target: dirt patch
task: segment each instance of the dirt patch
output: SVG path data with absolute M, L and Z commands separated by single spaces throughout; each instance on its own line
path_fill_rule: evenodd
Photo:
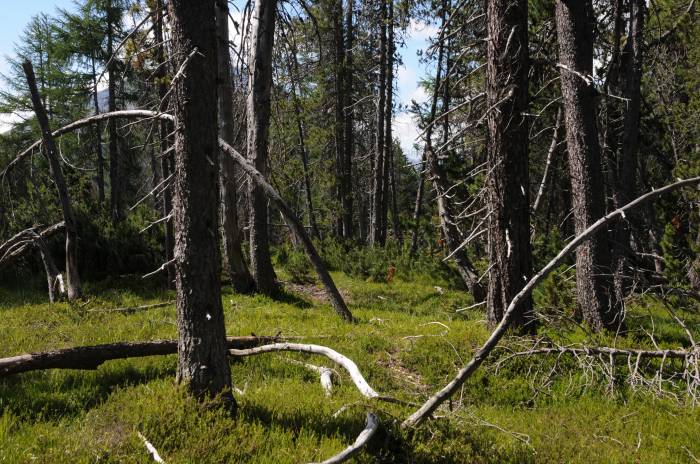
M 280 283 L 284 286 L 285 290 L 289 292 L 309 299 L 317 303 L 330 303 L 324 288 L 315 284 L 298 284 L 287 281 L 281 281 Z M 339 287 L 338 289 L 346 304 L 352 303 L 351 297 L 348 291 Z

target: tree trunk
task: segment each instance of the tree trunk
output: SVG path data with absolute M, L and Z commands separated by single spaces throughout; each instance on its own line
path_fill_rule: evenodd
M 109 119 L 107 123 L 108 127 L 109 145 L 108 146 L 109 155 L 110 199 L 110 210 L 113 222 L 118 222 L 122 220 L 121 199 L 121 182 L 119 165 L 120 161 L 116 123 L 115 119 Z M 107 0 L 107 24 L 108 86 L 108 111 L 112 112 L 116 111 L 116 60 L 113 56 L 114 52 L 114 30 L 112 0 Z
M 637 193 L 637 163 L 639 143 L 641 92 L 641 80 L 643 68 L 643 35 L 646 5 L 644 0 L 630 0 L 630 10 L 629 32 L 623 56 L 623 66 L 625 70 L 623 96 L 627 99 L 625 107 L 621 149 L 621 157 L 618 162 L 618 177 L 616 185 L 616 206 L 624 205 L 633 199 Z M 616 295 L 617 300 L 621 302 L 631 287 L 631 282 L 627 279 L 626 270 L 627 264 L 631 255 L 631 240 L 634 235 L 638 246 L 640 237 L 636 237 L 634 231 L 640 228 L 640 214 L 636 211 L 628 217 L 622 218 L 616 223 L 614 268 Z
M 224 403 L 233 408 L 235 404 L 231 391 L 231 375 L 226 353 L 225 325 L 220 290 L 218 234 L 219 186 L 219 152 L 217 132 L 217 102 L 216 87 L 217 69 L 215 0 L 203 0 L 195 3 L 187 0 L 171 0 L 168 7 L 172 26 L 175 64 L 179 70 L 188 55 L 196 48 L 197 52 L 187 64 L 187 70 L 174 82 L 175 134 L 174 221 L 175 227 L 175 256 L 178 327 L 178 381 L 185 384 L 191 393 L 200 398 L 221 396 Z
M 272 59 L 277 0 L 260 0 L 256 2 L 251 35 L 251 52 L 249 64 L 249 77 L 250 87 L 247 104 L 248 157 L 257 170 L 267 177 L 268 169 L 267 165 L 270 113 L 271 109 Z M 271 263 L 268 232 L 268 204 L 264 192 L 253 182 L 249 182 L 250 211 L 250 254 L 251 268 L 257 291 L 262 294 L 273 295 L 278 291 L 275 273 Z
M 386 0 L 380 0 L 380 11 L 379 20 L 380 24 L 379 41 L 379 57 L 378 96 L 376 122 L 376 144 L 374 161 L 371 206 L 370 210 L 369 241 L 369 246 L 383 246 L 382 235 L 382 212 L 384 208 L 383 200 L 384 180 L 385 119 L 386 101 L 386 73 L 387 51 L 387 17 Z
M 243 256 L 238 218 L 237 203 L 236 167 L 234 161 L 227 156 L 221 156 L 221 191 L 222 201 L 221 220 L 223 232 L 224 250 L 226 258 L 227 270 L 233 286 L 237 292 L 246 293 L 252 290 L 254 283 L 250 274 Z M 235 137 L 234 128 L 231 57 L 229 49 L 228 4 L 225 0 L 216 0 L 218 47 L 218 101 L 220 137 L 233 146 Z
M 101 124 L 97 123 L 95 128 L 96 136 L 97 171 L 98 201 L 100 205 L 103 205 L 105 200 L 104 177 L 104 159 L 102 147 L 102 135 Z M 96 115 L 100 113 L 98 90 L 97 79 L 94 56 L 91 56 L 92 75 L 93 87 L 93 103 L 95 107 L 95 113 Z
M 65 243 L 66 269 L 66 283 L 68 299 L 72 302 L 81 296 L 81 285 L 78 270 L 77 245 L 77 225 L 66 183 L 62 173 L 53 136 L 49 124 L 48 118 L 36 85 L 36 80 L 31 62 L 27 60 L 22 64 L 30 91 L 33 107 L 41 130 L 44 147 L 44 152 L 49 162 L 51 176 L 56 186 L 64 219 L 66 239 Z
M 154 32 L 158 45 L 156 49 L 156 60 L 159 67 L 156 75 L 158 79 L 158 92 L 161 110 L 165 108 L 168 89 L 166 82 L 165 46 L 163 42 L 163 17 L 164 10 L 162 0 L 156 0 L 156 6 Z M 169 177 L 174 171 L 174 156 L 169 150 L 170 144 L 169 135 L 172 131 L 172 124 L 162 118 L 159 123 L 161 170 L 164 179 Z M 165 223 L 164 234 L 165 262 L 171 262 L 174 257 L 174 222 L 171 216 Z M 169 217 L 172 213 L 172 182 L 163 188 L 161 205 L 163 217 Z M 175 266 L 167 266 L 168 288 L 175 288 Z
M 354 0 L 347 0 L 345 23 L 345 55 L 344 78 L 344 132 L 343 139 L 344 143 L 343 156 L 343 174 L 342 179 L 344 195 L 341 201 L 342 209 L 343 237 L 347 239 L 353 239 L 353 225 L 352 157 L 354 152 L 353 110 L 353 50 L 354 35 L 353 28 L 353 16 Z
M 385 242 L 387 233 L 388 211 L 389 202 L 391 199 L 392 205 L 392 227 L 395 240 L 399 240 L 400 235 L 396 204 L 394 179 L 393 146 L 392 120 L 393 114 L 393 92 L 394 70 L 394 55 L 395 51 L 394 34 L 394 0 L 388 0 L 387 28 L 388 32 L 387 45 L 386 99 L 385 119 L 384 156 L 384 172 L 382 206 L 382 241 Z
M 594 11 L 591 0 L 572 1 L 556 0 L 556 22 L 559 47 L 559 57 L 569 164 L 572 189 L 572 198 L 576 235 L 580 234 L 595 221 L 605 214 L 600 148 L 595 117 L 594 89 L 592 85 Z M 580 313 L 593 330 L 616 327 L 621 321 L 621 313 L 616 302 L 612 283 L 608 239 L 605 233 L 599 233 L 576 249 L 577 306 Z
M 500 322 L 509 303 L 532 275 L 532 259 L 530 241 L 529 171 L 528 152 L 528 125 L 525 114 L 528 108 L 528 39 L 527 32 L 528 0 L 496 0 L 488 2 L 487 17 L 487 32 L 488 38 L 486 79 L 488 134 L 488 164 L 489 174 L 487 182 L 488 214 L 489 287 L 487 301 L 487 317 L 490 324 L 494 325 Z M 534 323 L 531 297 L 521 301 L 513 323 L 532 331 Z
M 47 279 L 49 302 L 52 304 L 56 302 L 61 295 L 65 294 L 65 288 L 63 283 L 63 279 L 57 268 L 46 243 L 40 234 L 32 229 L 28 233 L 32 241 L 39 251 L 44 266 Z
M 332 30 L 334 49 L 334 107 L 335 113 L 334 117 L 335 161 L 336 173 L 335 185 L 338 204 L 341 210 L 336 219 L 339 236 L 344 236 L 343 207 L 343 199 L 349 194 L 345 190 L 347 186 L 345 179 L 345 147 L 344 136 L 345 125 L 344 110 L 346 98 L 344 85 L 345 61 L 345 43 L 343 33 L 343 0 L 333 0 L 330 13 L 332 20 Z

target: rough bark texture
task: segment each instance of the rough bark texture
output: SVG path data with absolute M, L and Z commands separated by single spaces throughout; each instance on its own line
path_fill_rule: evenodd
M 528 108 L 528 43 L 527 30 L 528 0 L 495 0 L 488 2 L 487 15 L 487 68 L 486 72 L 488 136 L 488 215 L 489 286 L 487 301 L 487 315 L 489 323 L 493 325 L 500 321 L 508 304 L 530 277 L 532 272 L 532 259 L 530 243 L 530 229 L 528 139 L 528 126 L 525 114 Z M 515 325 L 530 326 L 533 321 L 531 298 L 526 298 L 519 305 Z
M 257 170 L 267 177 L 268 169 L 267 162 L 271 100 L 272 70 L 272 57 L 277 0 L 260 0 L 256 2 L 251 33 L 251 53 L 249 63 L 249 77 L 250 87 L 247 104 L 247 119 L 248 157 Z M 250 260 L 252 274 L 258 292 L 267 295 L 274 295 L 278 290 L 275 273 L 271 263 L 268 230 L 268 203 L 264 193 L 256 183 L 249 182 L 250 212 Z
M 383 246 L 382 233 L 382 213 L 384 209 L 384 187 L 385 131 L 384 126 L 385 122 L 386 90 L 386 63 L 387 47 L 386 2 L 381 0 L 379 20 L 380 24 L 379 41 L 379 64 L 378 87 L 378 96 L 376 121 L 376 140 L 373 173 L 369 231 L 369 246 Z
M 197 398 L 221 395 L 226 404 L 235 405 L 231 391 L 231 375 L 226 353 L 225 326 L 220 292 L 218 234 L 219 176 L 219 153 L 217 131 L 217 106 L 216 83 L 217 70 L 215 0 L 203 0 L 195 3 L 185 0 L 172 0 L 169 4 L 176 64 L 179 69 L 184 59 L 195 49 L 199 50 L 188 63 L 186 71 L 175 83 L 174 103 L 176 136 L 175 141 L 174 214 L 175 236 L 175 257 L 178 325 L 178 362 L 177 377 Z
M 81 295 L 81 284 L 78 270 L 77 245 L 77 225 L 66 183 L 62 173 L 53 136 L 49 124 L 48 118 L 36 85 L 36 80 L 31 62 L 27 61 L 22 64 L 31 94 L 32 103 L 42 134 L 42 138 L 44 145 L 44 153 L 48 159 L 52 178 L 57 189 L 64 220 L 66 237 L 65 246 L 66 290 L 68 299 L 72 301 L 78 299 Z
M 156 49 L 156 60 L 160 66 L 156 74 L 158 81 L 158 92 L 161 109 L 165 109 L 168 89 L 166 81 L 165 47 L 163 43 L 163 15 L 164 11 L 162 0 L 156 0 L 154 31 L 156 41 L 159 45 Z M 170 144 L 169 135 L 172 131 L 172 123 L 164 119 L 160 119 L 159 126 L 161 172 L 164 179 L 169 177 L 174 171 L 174 156 L 169 150 Z M 164 234 L 165 262 L 171 262 L 174 256 L 174 227 L 172 218 L 165 221 Z M 172 182 L 163 189 L 161 205 L 163 217 L 169 217 L 172 212 Z M 175 270 L 174 266 L 167 266 L 167 273 L 168 287 L 174 288 L 175 282 Z
M 241 236 L 238 222 L 236 172 L 235 162 L 227 156 L 221 156 L 221 191 L 222 201 L 221 220 L 222 224 L 226 270 L 236 291 L 246 293 L 251 291 L 254 284 L 243 255 L 241 243 Z M 216 0 L 216 6 L 217 22 L 219 90 L 218 99 L 220 137 L 233 146 L 235 137 L 234 126 L 231 59 L 229 50 L 228 3 L 224 0 Z
M 561 73 L 561 85 L 564 103 L 566 135 L 571 182 L 575 229 L 577 235 L 605 214 L 605 209 L 601 161 L 601 154 L 595 117 L 595 91 L 591 81 L 593 61 L 593 28 L 595 19 L 591 0 L 580 1 L 558 0 L 556 4 L 556 22 L 559 46 L 559 57 Z M 613 289 L 607 235 L 599 233 L 581 245 L 576 252 L 577 302 L 578 310 L 589 325 L 596 331 L 605 327 L 612 328 L 617 325 L 619 313 Z

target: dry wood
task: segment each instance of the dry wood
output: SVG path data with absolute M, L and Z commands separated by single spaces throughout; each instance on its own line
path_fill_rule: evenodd
M 700 177 L 694 177 L 677 182 L 647 193 L 618 209 L 609 213 L 592 224 L 568 244 L 546 265 L 536 274 L 527 283 L 509 304 L 502 319 L 488 339 L 470 360 L 446 386 L 436 393 L 402 423 L 402 428 L 407 428 L 419 425 L 427 419 L 441 404 L 452 396 L 460 387 L 476 370 L 496 346 L 507 330 L 513 319 L 519 304 L 524 298 L 528 297 L 536 286 L 540 283 L 572 252 L 581 244 L 616 217 L 624 217 L 625 212 L 663 194 L 683 187 L 700 184 Z
M 379 423 L 377 417 L 371 413 L 367 413 L 366 424 L 363 430 L 358 436 L 354 443 L 338 454 L 324 461 L 319 464 L 338 464 L 347 461 L 358 453 L 364 447 L 377 431 Z
M 0 378 L 20 373 L 39 370 L 54 369 L 67 369 L 94 370 L 106 361 L 117 359 L 173 354 L 177 353 L 177 340 L 156 340 L 144 342 L 128 342 L 78 347 L 26 354 L 0 359 Z M 263 343 L 277 342 L 278 337 L 268 336 L 227 337 L 227 348 L 232 349 L 244 349 L 254 347 Z

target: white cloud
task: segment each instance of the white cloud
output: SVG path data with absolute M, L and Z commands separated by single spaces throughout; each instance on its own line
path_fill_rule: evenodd
M 421 20 L 412 19 L 409 23 L 407 30 L 407 34 L 411 39 L 416 40 L 427 40 L 433 37 L 437 36 L 439 30 L 437 26 L 429 24 Z
M 422 145 L 417 139 L 419 132 L 418 125 L 414 115 L 407 112 L 400 112 L 393 117 L 393 129 L 394 137 L 398 139 L 403 151 L 409 160 L 413 162 L 419 162 L 421 155 L 421 148 L 416 149 L 413 145 L 417 144 Z

